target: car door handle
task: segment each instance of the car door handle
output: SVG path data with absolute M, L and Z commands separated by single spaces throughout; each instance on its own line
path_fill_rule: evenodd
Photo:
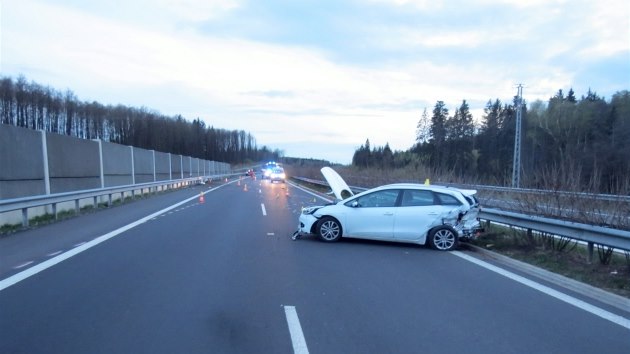
M 386 216 L 392 216 L 395 214 L 392 212 L 387 212 L 383 214 Z
M 427 215 L 436 216 L 434 215 L 439 215 L 439 214 L 435 212 L 432 212 L 427 214 Z

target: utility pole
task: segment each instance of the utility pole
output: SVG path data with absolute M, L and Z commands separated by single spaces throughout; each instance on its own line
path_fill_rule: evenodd
M 512 184 L 512 188 L 520 188 L 520 177 L 521 161 L 520 163 L 521 155 L 521 142 L 522 110 L 522 93 L 523 85 L 519 83 L 518 87 L 518 91 L 516 101 L 516 118 L 515 141 L 514 146 L 513 169 Z

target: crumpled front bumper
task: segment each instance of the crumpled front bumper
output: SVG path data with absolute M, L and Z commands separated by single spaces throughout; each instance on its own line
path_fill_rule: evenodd
M 298 222 L 298 229 L 297 231 L 301 234 L 310 234 L 314 232 L 314 227 L 317 222 L 318 220 L 320 220 L 311 214 L 300 214 L 300 216 Z

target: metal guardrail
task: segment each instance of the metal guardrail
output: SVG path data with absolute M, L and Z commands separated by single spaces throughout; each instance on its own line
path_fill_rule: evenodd
M 630 232 L 621 230 L 565 221 L 510 212 L 496 209 L 483 208 L 479 213 L 479 219 L 504 224 L 521 228 L 564 237 L 589 243 L 588 245 L 597 244 L 623 250 L 630 251 Z
M 327 187 L 329 186 L 327 182 L 319 180 L 317 180 L 301 177 L 290 177 L 296 180 L 308 183 L 322 186 Z M 362 192 L 363 191 L 368 190 L 368 188 L 353 186 L 347 186 L 349 187 L 354 191 L 358 192 Z
M 458 188 L 472 189 L 498 192 L 521 193 L 530 194 L 547 195 L 551 194 L 566 197 L 578 197 L 593 200 L 607 201 L 622 202 L 626 202 L 630 203 L 630 195 L 597 194 L 580 192 L 573 192 L 554 190 L 546 190 L 522 188 L 503 187 L 497 186 L 459 184 L 436 182 L 436 184 L 447 186 L 452 186 Z
M 630 251 L 630 232 L 621 230 L 607 228 L 585 224 L 553 219 L 540 217 L 494 209 L 482 208 L 479 214 L 479 219 L 503 224 L 550 234 L 565 237 L 576 240 L 587 242 L 589 246 L 589 252 L 592 252 L 593 243 L 623 250 Z M 292 177 L 296 180 L 322 186 L 328 186 L 327 182 L 299 177 Z M 366 190 L 365 188 L 349 186 L 354 190 Z
M 52 212 L 55 218 L 57 217 L 57 204 L 74 201 L 76 214 L 80 211 L 80 200 L 89 199 L 93 199 L 93 205 L 97 208 L 99 197 L 108 196 L 107 205 L 112 206 L 112 196 L 119 194 L 123 200 L 126 193 L 131 192 L 131 197 L 134 198 L 136 191 L 141 191 L 148 189 L 149 193 L 157 191 L 159 187 L 170 186 L 174 189 L 176 185 L 188 185 L 201 182 L 210 178 L 221 178 L 233 176 L 238 174 L 234 173 L 209 176 L 192 177 L 183 179 L 152 182 L 132 185 L 119 186 L 86 190 L 52 194 L 0 200 L 0 213 L 22 210 L 22 227 L 29 227 L 28 209 L 52 205 Z

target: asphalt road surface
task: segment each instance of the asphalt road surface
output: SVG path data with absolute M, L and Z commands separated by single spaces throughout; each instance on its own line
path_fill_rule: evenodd
M 467 251 L 440 252 L 416 245 L 349 240 L 329 245 L 309 236 L 291 241 L 301 207 L 323 203 L 320 198 L 287 184 L 247 179 L 174 191 L 0 238 L 0 353 L 478 353 L 630 353 L 630 312 L 609 308 L 595 301 L 499 269 Z M 199 200 L 199 193 L 205 192 L 203 204 Z

